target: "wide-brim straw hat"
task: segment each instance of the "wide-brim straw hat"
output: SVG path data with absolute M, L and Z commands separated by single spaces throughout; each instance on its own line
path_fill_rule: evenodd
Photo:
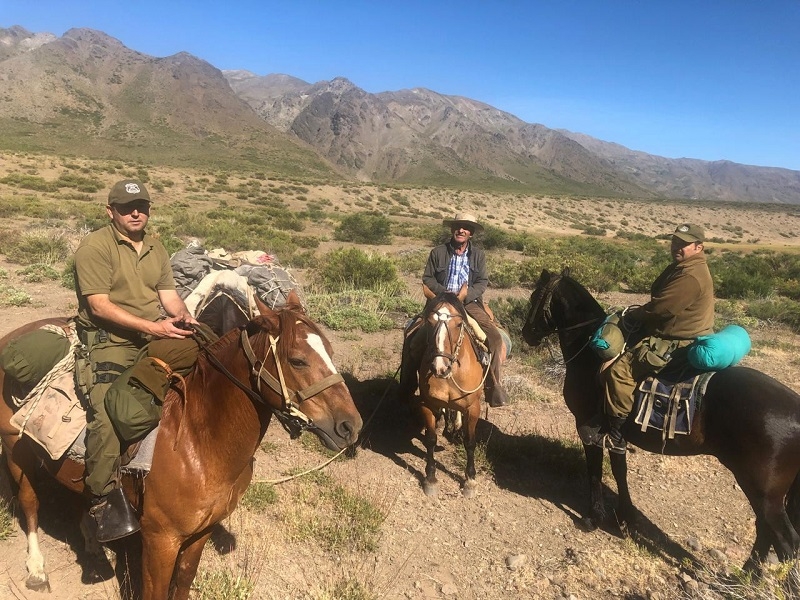
M 457 213 L 454 218 L 443 220 L 443 224 L 449 228 L 453 228 L 454 225 L 467 224 L 473 228 L 475 233 L 479 233 L 484 229 L 482 225 L 478 223 L 477 219 L 472 213 Z

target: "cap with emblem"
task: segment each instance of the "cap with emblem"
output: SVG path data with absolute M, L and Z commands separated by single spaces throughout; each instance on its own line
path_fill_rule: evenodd
M 144 200 L 151 202 L 149 194 L 145 187 L 140 181 L 131 179 L 118 182 L 111 188 L 108 199 L 108 205 L 119 204 L 123 204 L 137 200 Z
M 688 243 L 704 243 L 704 231 L 700 226 L 686 223 L 688 224 L 682 224 L 678 226 L 672 236 Z

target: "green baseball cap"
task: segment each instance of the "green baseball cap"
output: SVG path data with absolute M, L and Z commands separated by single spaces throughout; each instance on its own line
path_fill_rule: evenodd
M 688 243 L 704 243 L 704 231 L 700 226 L 687 223 L 678 226 L 672 236 Z
M 144 200 L 151 202 L 150 196 L 147 190 L 139 180 L 127 179 L 116 183 L 111 189 L 109 193 L 108 202 L 109 205 L 118 204 L 124 204 L 138 200 Z

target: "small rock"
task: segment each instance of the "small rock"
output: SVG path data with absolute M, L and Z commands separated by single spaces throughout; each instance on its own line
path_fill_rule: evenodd
M 448 583 L 443 585 L 441 589 L 441 593 L 446 596 L 451 596 L 455 595 L 459 592 L 457 588 L 454 584 Z
M 708 553 L 715 561 L 725 564 L 727 561 L 727 556 L 721 551 L 715 548 L 708 549 Z
M 511 570 L 517 570 L 525 564 L 527 560 L 527 554 L 517 554 L 508 556 L 505 561 L 507 567 Z
M 702 547 L 700 542 L 697 538 L 693 537 L 690 537 L 687 541 L 687 546 L 694 551 L 700 551 Z

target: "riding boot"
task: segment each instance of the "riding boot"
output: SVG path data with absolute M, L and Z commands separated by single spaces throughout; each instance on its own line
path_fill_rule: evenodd
M 507 394 L 501 385 L 492 383 L 490 380 L 492 378 L 487 378 L 484 389 L 486 401 L 492 407 L 502 407 L 509 403 Z
M 417 376 L 417 369 L 412 360 L 405 360 L 401 366 L 400 379 L 397 394 L 397 398 L 402 403 L 409 403 L 416 392 L 418 387 Z
M 604 424 L 604 417 L 603 413 L 598 412 L 585 422 L 578 427 L 578 434 L 583 444 L 589 446 L 594 446 L 603 447 L 603 442 L 604 434 L 601 434 L 601 430 Z
M 627 444 L 623 436 L 621 431 L 627 419 L 627 416 L 617 417 L 609 416 L 609 432 L 604 438 L 604 444 L 605 448 L 612 452 L 619 454 L 625 454 L 626 452 Z
M 116 540 L 134 533 L 141 529 L 133 508 L 125 496 L 122 488 L 116 488 L 106 495 L 93 497 L 89 512 L 97 527 L 96 536 L 97 542 L 104 543 Z

